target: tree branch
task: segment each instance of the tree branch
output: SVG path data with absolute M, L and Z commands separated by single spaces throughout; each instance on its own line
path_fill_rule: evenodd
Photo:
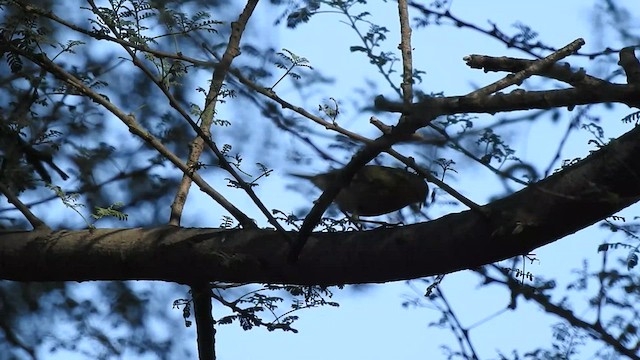
M 198 360 L 212 360 L 216 359 L 215 350 L 215 323 L 212 314 L 212 310 L 211 287 L 208 282 L 200 282 L 195 284 L 191 284 L 191 292 L 193 297 L 194 311 L 194 316 L 197 329 Z
M 377 109 L 393 112 L 404 112 L 415 113 L 418 118 L 429 109 L 440 108 L 441 115 L 463 113 L 485 113 L 494 114 L 500 112 L 509 112 L 518 110 L 547 109 L 558 107 L 567 107 L 571 109 L 578 105 L 601 103 L 623 103 L 633 107 L 640 107 L 640 85 L 611 84 L 597 87 L 586 87 L 554 90 L 536 91 L 527 91 L 519 89 L 507 94 L 498 93 L 494 95 L 480 98 L 469 98 L 465 96 L 454 96 L 438 98 L 428 98 L 412 105 L 408 109 L 400 102 L 387 101 L 383 96 L 378 96 L 375 101 Z
M 33 226 L 34 230 L 41 230 L 50 231 L 50 228 L 40 219 L 34 214 L 30 211 L 29 207 L 24 204 L 10 189 L 1 182 L 0 183 L 0 192 L 6 197 L 8 201 L 12 204 L 22 213 L 32 226 Z
M 631 359 L 640 360 L 640 356 L 632 349 L 625 347 L 622 342 L 611 334 L 598 323 L 589 323 L 576 316 L 573 311 L 561 305 L 557 305 L 551 302 L 549 296 L 541 292 L 534 287 L 527 285 L 523 285 L 501 269 L 497 269 L 506 277 L 506 280 L 501 280 L 482 274 L 486 282 L 497 282 L 507 286 L 512 293 L 514 300 L 521 294 L 525 299 L 538 303 L 546 312 L 554 314 L 565 320 L 574 327 L 583 329 L 595 338 L 600 340 L 613 348 L 617 352 L 625 355 Z
M 325 285 L 355 283 L 371 283 L 416 278 L 468 269 L 527 253 L 586 227 L 640 200 L 640 127 L 636 127 L 579 162 L 512 195 L 483 206 L 488 218 L 472 210 L 448 215 L 429 222 L 394 228 L 383 228 L 359 232 L 313 233 L 295 265 L 288 262 L 289 245 L 278 232 L 270 230 L 183 229 L 175 227 L 160 227 L 148 229 L 105 229 L 53 232 L 44 237 L 39 232 L 3 232 L 0 237 L 0 279 L 27 281 L 60 281 L 147 279 L 190 283 L 196 281 L 252 282 Z

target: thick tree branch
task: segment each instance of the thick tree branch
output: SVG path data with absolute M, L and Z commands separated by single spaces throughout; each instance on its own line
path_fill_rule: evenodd
M 482 69 L 486 72 L 504 72 L 517 73 L 531 66 L 537 60 L 532 60 L 507 57 L 494 57 L 482 55 L 468 55 L 464 59 L 469 67 L 477 69 Z M 588 75 L 584 69 L 582 68 L 576 70 L 572 69 L 568 63 L 558 63 L 545 69 L 537 74 L 549 78 L 555 79 L 566 83 L 574 87 L 611 85 L 611 83 L 607 81 Z
M 520 89 L 515 90 L 507 94 L 498 93 L 494 95 L 480 98 L 470 98 L 463 96 L 454 96 L 438 98 L 428 98 L 418 103 L 414 103 L 408 110 L 401 102 L 392 102 L 387 100 L 382 96 L 378 96 L 375 101 L 376 107 L 382 110 L 394 112 L 406 112 L 419 114 L 433 108 L 439 108 L 442 114 L 473 113 L 488 113 L 507 112 L 519 110 L 542 109 L 548 109 L 556 107 L 567 107 L 572 108 L 578 105 L 601 103 L 621 103 L 640 108 L 640 85 L 611 84 L 597 87 L 538 91 L 527 91 Z
M 307 284 L 370 283 L 415 278 L 472 268 L 526 253 L 586 227 L 640 200 L 640 127 L 636 127 L 583 160 L 510 196 L 483 206 L 484 210 L 490 214 L 488 218 L 473 210 L 452 214 L 430 222 L 395 228 L 358 232 L 312 234 L 296 264 L 286 262 L 289 245 L 278 232 L 267 230 L 184 229 L 175 227 L 161 227 L 149 229 L 105 229 L 77 231 L 37 232 L 5 232 L 0 234 L 0 279 L 28 281 L 152 279 L 181 282 L 205 281 L 252 282 Z
M 467 95 L 469 97 L 480 97 L 489 95 L 515 84 L 520 85 L 526 79 L 532 75 L 541 72 L 547 68 L 553 66 L 557 61 L 570 55 L 578 50 L 582 46 L 585 44 L 584 39 L 580 38 L 560 49 L 542 59 L 534 61 L 527 67 L 517 72 L 510 74 L 504 78 L 487 86 L 485 86 L 472 92 Z

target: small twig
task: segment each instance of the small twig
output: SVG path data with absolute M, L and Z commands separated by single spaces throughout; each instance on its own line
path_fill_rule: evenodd
M 429 297 L 432 293 L 442 282 L 445 276 L 445 274 L 438 274 L 435 278 L 433 282 L 427 288 L 424 295 L 425 297 Z
M 428 171 L 426 171 L 419 167 L 412 158 L 404 156 L 394 150 L 390 149 L 388 153 L 397 159 L 401 161 L 407 166 L 413 169 L 428 181 L 435 184 L 454 198 L 466 206 L 484 216 L 487 216 L 486 211 L 482 207 L 458 192 L 450 186 L 436 177 Z
M 442 301 L 444 305 L 444 309 L 440 308 L 440 309 L 444 314 L 449 322 L 453 330 L 458 329 L 459 333 L 457 337 L 462 351 L 464 351 L 464 343 L 466 343 L 468 347 L 471 354 L 470 358 L 475 360 L 479 359 L 470 338 L 468 329 L 464 328 L 453 311 L 452 307 L 446 299 L 441 289 L 438 286 L 436 289 L 437 295 Z
M 22 202 L 20 200 L 10 189 L 0 182 L 0 192 L 6 197 L 8 201 L 16 207 L 25 217 L 35 230 L 45 230 L 49 231 L 51 230 L 45 223 L 32 213 L 28 207 Z
M 555 315 L 565 320 L 571 325 L 576 328 L 582 329 L 593 334 L 595 338 L 610 346 L 616 351 L 632 359 L 640 359 L 635 350 L 624 346 L 615 336 L 610 333 L 597 322 L 589 323 L 576 316 L 573 311 L 564 307 L 562 302 L 560 305 L 551 302 L 548 295 L 529 285 L 522 285 L 506 271 L 494 265 L 488 265 L 498 271 L 505 279 L 499 279 L 489 276 L 484 273 L 478 273 L 484 278 L 485 284 L 498 283 L 507 287 L 512 293 L 511 297 L 515 300 L 521 294 L 525 299 L 539 304 L 545 312 Z
M 111 177 L 99 183 L 90 185 L 85 184 L 78 188 L 74 190 L 65 190 L 66 193 L 82 194 L 93 190 L 100 189 L 109 184 L 113 182 L 125 179 L 139 175 L 143 175 L 147 174 L 149 170 L 157 166 L 156 164 L 152 164 L 142 168 L 126 173 L 122 172 Z M 39 205 L 52 200 L 58 199 L 59 197 L 55 195 L 51 195 L 53 196 L 44 197 L 26 204 L 27 207 L 31 207 L 37 205 Z M 4 208 L 0 208 L 0 213 L 15 210 L 15 207 L 6 207 Z
M 355 31 L 363 45 L 366 50 L 366 55 L 373 58 L 373 49 L 357 27 L 356 23 L 353 19 L 352 15 L 349 12 L 347 7 L 341 6 L 340 9 L 349 21 L 349 26 Z M 401 95 L 401 89 L 399 89 L 389 75 L 389 73 L 384 70 L 380 62 L 375 62 L 375 66 L 377 67 L 379 72 L 385 79 L 389 84 L 392 89 L 399 95 Z
M 459 151 L 468 157 L 484 166 L 488 169 L 495 174 L 500 176 L 511 180 L 521 185 L 527 186 L 531 184 L 518 178 L 517 178 L 496 168 L 488 163 L 484 162 L 474 154 L 465 148 L 461 145 L 456 140 L 451 138 L 444 129 L 441 128 L 430 123 L 430 127 L 432 128 L 442 135 L 446 140 L 451 142 L 454 149 Z

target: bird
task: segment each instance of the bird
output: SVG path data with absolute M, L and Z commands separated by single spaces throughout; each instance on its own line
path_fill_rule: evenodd
M 355 217 L 364 216 L 363 217 L 384 215 L 414 204 L 422 205 L 426 200 L 428 193 L 428 186 L 421 176 L 398 168 L 376 165 L 366 165 L 356 173 L 349 184 L 343 187 L 334 200 L 338 207 L 343 211 L 351 214 Z M 315 186 L 324 191 L 339 179 L 341 170 L 333 170 L 328 172 L 314 175 L 290 174 L 296 177 L 310 180 Z

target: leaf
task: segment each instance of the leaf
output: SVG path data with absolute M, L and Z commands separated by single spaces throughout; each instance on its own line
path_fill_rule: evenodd
M 628 257 L 627 258 L 627 266 L 629 270 L 633 269 L 638 263 L 638 256 L 636 251 L 632 251 L 634 252 L 630 252 Z

